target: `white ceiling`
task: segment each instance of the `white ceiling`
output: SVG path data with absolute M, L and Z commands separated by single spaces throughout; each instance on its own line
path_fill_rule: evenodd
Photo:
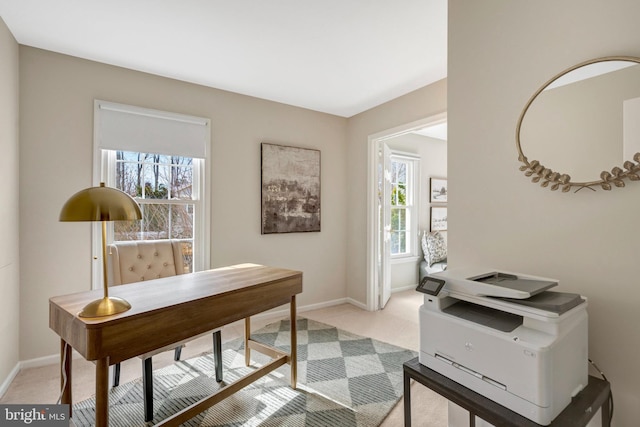
M 446 77 L 447 0 L 83 0 L 0 0 L 0 14 L 19 44 L 26 45 L 297 106 L 348 117 Z
M 447 122 L 443 122 L 438 124 L 429 126 L 415 131 L 413 133 L 428 137 L 445 141 L 447 141 Z

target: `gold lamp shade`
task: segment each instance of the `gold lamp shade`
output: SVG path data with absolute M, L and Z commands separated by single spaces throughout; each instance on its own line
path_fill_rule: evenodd
M 83 317 L 100 317 L 120 313 L 132 308 L 128 302 L 122 299 L 108 296 L 107 264 L 106 255 L 106 221 L 123 221 L 140 220 L 142 217 L 140 208 L 136 201 L 126 193 L 114 188 L 106 187 L 102 182 L 99 187 L 91 187 L 80 191 L 73 195 L 63 206 L 59 217 L 59 221 L 102 221 L 103 288 L 104 294 L 103 298 L 92 302 L 85 306 L 78 316 Z
M 141 220 L 141 211 L 136 201 L 123 191 L 110 187 L 106 187 L 102 182 L 99 187 L 91 187 L 80 191 L 74 194 L 64 205 L 60 213 L 59 221 L 104 221 L 127 220 Z

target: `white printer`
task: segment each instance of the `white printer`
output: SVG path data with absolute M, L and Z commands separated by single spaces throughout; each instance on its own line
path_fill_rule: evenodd
M 425 293 L 424 303 L 420 308 L 420 363 L 483 395 L 539 424 L 548 425 L 570 403 L 572 398 L 588 383 L 588 335 L 587 302 L 581 295 L 547 291 L 558 284 L 556 280 L 484 269 L 453 269 L 425 276 L 417 287 L 418 291 Z

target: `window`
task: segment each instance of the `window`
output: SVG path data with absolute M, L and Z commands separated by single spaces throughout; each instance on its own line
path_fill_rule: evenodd
M 182 241 L 185 273 L 209 268 L 209 215 L 206 201 L 208 150 L 210 137 L 209 120 L 201 118 L 100 101 L 95 101 L 94 180 L 119 189 L 130 195 L 139 203 L 142 213 L 142 220 L 129 222 L 119 221 L 109 223 L 107 242 L 138 240 L 172 239 Z M 96 228 L 94 235 L 94 253 L 101 237 Z M 100 276 L 94 270 L 94 285 L 100 283 Z
M 181 240 L 186 272 L 193 272 L 194 214 L 200 211 L 201 197 L 193 197 L 194 159 L 189 157 L 174 156 L 146 153 L 108 150 L 106 156 L 115 156 L 115 178 L 113 186 L 129 194 L 139 203 L 142 213 L 142 220 L 138 222 L 114 222 L 113 241 L 172 239 Z M 195 171 L 196 180 L 200 170 L 196 166 Z M 113 160 L 106 164 L 114 164 Z
M 392 257 L 406 257 L 415 255 L 417 248 L 416 243 L 418 217 L 416 204 L 417 196 L 417 185 L 418 159 L 411 156 L 392 153 L 391 158 L 391 251 Z

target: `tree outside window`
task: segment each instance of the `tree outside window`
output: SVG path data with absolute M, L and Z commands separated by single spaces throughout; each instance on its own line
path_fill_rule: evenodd
M 133 222 L 114 222 L 114 241 L 173 239 L 182 241 L 186 273 L 193 270 L 194 207 L 193 192 L 193 159 L 188 157 L 136 152 L 116 151 L 115 174 L 115 187 L 134 197 L 142 209 L 142 220 Z

